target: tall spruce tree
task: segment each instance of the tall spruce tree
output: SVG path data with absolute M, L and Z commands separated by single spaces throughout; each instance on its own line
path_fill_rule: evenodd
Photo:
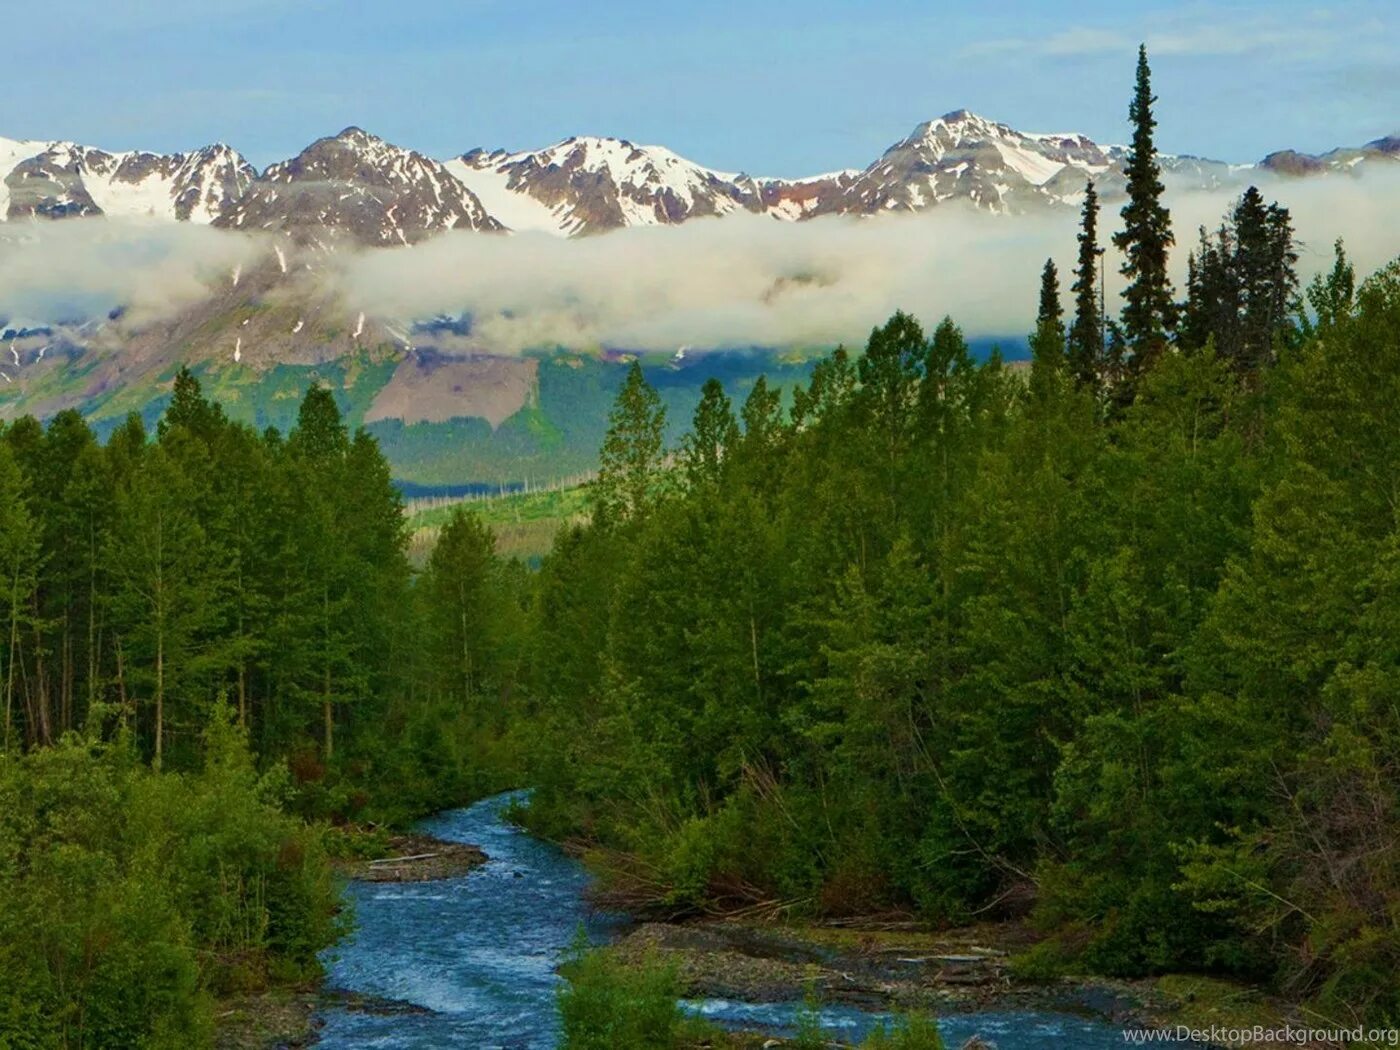
M 0 692 L 3 696 L 4 724 L 0 748 L 7 751 L 11 744 L 14 715 L 14 704 L 21 633 L 29 624 L 30 599 L 37 585 L 40 556 L 39 533 L 30 513 L 24 478 L 8 446 L 0 441 L 0 614 L 3 618 L 4 636 L 0 640 Z
M 1168 271 L 1168 250 L 1174 243 L 1169 212 L 1161 200 L 1164 190 L 1154 142 L 1153 94 L 1145 44 L 1139 50 L 1135 91 L 1128 113 L 1134 129 L 1126 166 L 1128 200 L 1121 212 L 1125 228 L 1113 236 L 1114 243 L 1126 256 L 1120 272 L 1129 280 L 1123 293 L 1125 304 L 1122 314 L 1123 335 L 1131 352 L 1130 364 L 1133 375 L 1142 374 L 1165 347 L 1168 333 L 1174 326 L 1175 307 Z
M 682 441 L 682 460 L 688 483 L 693 486 L 718 484 L 726 455 L 732 450 L 738 439 L 738 425 L 730 402 L 719 379 L 712 377 L 705 382 L 693 419 L 692 428 Z
M 1032 389 L 1039 394 L 1045 394 L 1052 379 L 1063 371 L 1065 360 L 1065 333 L 1057 270 L 1052 259 L 1047 259 L 1042 271 L 1036 327 L 1029 342 L 1032 355 Z
M 1037 329 L 1044 327 L 1058 332 L 1061 345 L 1064 340 L 1063 308 L 1060 299 L 1060 291 L 1057 267 L 1052 258 L 1048 257 L 1042 270 L 1037 317 Z
M 638 362 L 633 361 L 609 416 L 609 425 L 600 454 L 600 470 L 591 487 L 591 499 L 596 520 L 616 524 L 642 515 L 652 503 L 661 475 L 666 410 L 655 390 L 647 381 Z
M 1100 257 L 1102 253 L 1098 245 L 1097 226 L 1099 207 L 1097 193 L 1092 179 L 1087 182 L 1081 216 L 1081 228 L 1077 238 L 1079 249 L 1074 281 L 1071 287 L 1075 303 L 1073 320 L 1068 335 L 1068 354 L 1069 370 L 1081 388 L 1098 388 L 1104 351 L 1103 308 L 1100 299 Z
M 1243 378 L 1249 380 L 1275 361 L 1277 344 L 1293 335 L 1293 316 L 1297 306 L 1296 257 L 1290 213 L 1276 202 L 1266 205 L 1257 187 L 1248 188 L 1213 236 L 1202 229 L 1199 244 L 1188 260 L 1188 295 L 1177 340 L 1186 349 L 1201 348 L 1212 339 L 1217 352 Z

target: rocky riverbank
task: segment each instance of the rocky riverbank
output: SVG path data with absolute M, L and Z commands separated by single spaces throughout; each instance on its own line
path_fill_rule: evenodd
M 298 1050 L 315 1045 L 319 1037 L 318 1013 L 330 1006 L 347 1011 L 380 1015 L 427 1012 L 411 1004 L 332 989 L 315 987 L 299 989 L 278 988 L 222 999 L 216 1007 L 216 1050 Z M 332 864 L 344 878 L 369 883 L 419 883 L 461 877 L 488 861 L 486 853 L 474 845 L 453 842 L 424 834 L 412 833 L 388 836 L 369 858 L 337 858 Z
M 1083 976 L 1031 980 L 1018 974 L 1014 960 L 1036 942 L 1035 933 L 1018 924 L 987 924 L 946 931 L 717 921 L 691 924 L 645 923 L 632 930 L 611 949 L 624 961 L 675 966 L 687 999 L 753 1002 L 793 1001 L 808 998 L 875 1011 L 920 1011 L 942 1016 L 998 1011 L 1044 1011 L 1093 1018 L 1125 1028 L 1280 1028 L 1300 1020 L 1288 1005 L 1247 986 L 1197 976 L 1175 976 L 1129 981 Z M 1323 1044 L 1296 1044 L 1322 1050 Z
M 337 870 L 348 879 L 374 883 L 397 882 L 422 882 L 460 877 L 487 861 L 486 855 L 478 846 L 452 842 L 422 834 L 400 834 L 388 838 L 385 848 L 372 858 L 339 859 L 335 863 Z

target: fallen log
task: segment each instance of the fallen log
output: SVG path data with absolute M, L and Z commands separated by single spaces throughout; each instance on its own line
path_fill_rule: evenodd
M 390 865 L 418 861 L 435 858 L 442 855 L 438 852 L 420 854 L 388 858 L 384 858 L 374 859 L 369 862 L 372 865 Z

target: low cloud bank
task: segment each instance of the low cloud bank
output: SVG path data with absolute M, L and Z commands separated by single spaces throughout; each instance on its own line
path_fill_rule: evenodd
M 1048 256 L 1057 260 L 1068 306 L 1079 216 L 1071 209 L 1032 216 L 994 216 L 949 203 L 930 211 L 862 219 L 835 216 L 791 225 L 748 214 L 672 228 L 638 228 L 564 242 L 538 234 L 503 238 L 453 233 L 413 247 L 343 255 L 331 272 L 335 287 L 351 307 L 403 319 L 469 313 L 474 317 L 474 343 L 499 353 L 552 344 L 584 348 L 599 345 L 643 349 L 856 343 L 895 309 L 904 308 L 929 323 L 948 313 L 973 336 L 1026 332 L 1032 323 L 1041 267 Z M 1300 241 L 1300 271 L 1305 279 L 1331 265 L 1331 242 L 1343 236 L 1360 273 L 1368 273 L 1400 254 L 1400 173 L 1260 182 L 1261 191 L 1291 208 Z M 1199 226 L 1216 227 L 1243 187 L 1169 194 L 1178 245 L 1172 257 L 1179 288 Z M 1107 284 L 1113 304 L 1122 285 L 1114 251 Z M 1101 214 L 1100 229 L 1111 231 L 1119 226 L 1116 201 Z
M 103 316 L 115 309 L 124 309 L 133 325 L 165 316 L 208 296 L 217 283 L 227 284 L 236 268 L 249 266 L 263 248 L 250 236 L 183 223 L 122 220 L 72 219 L 68 220 L 0 223 L 0 317 L 12 323 L 74 321 Z
M 1057 260 L 1068 307 L 1078 216 L 1074 208 L 1008 219 L 951 202 L 928 211 L 861 219 L 835 216 L 791 225 L 748 214 L 676 227 L 640 228 L 566 241 L 539 234 L 503 236 L 453 232 L 404 249 L 338 250 L 297 272 L 342 299 L 347 313 L 403 322 L 443 315 L 473 317 L 469 348 L 502 354 L 552 344 L 582 349 L 604 346 L 644 350 L 861 343 L 871 328 L 899 307 L 930 323 L 948 313 L 973 336 L 1020 334 L 1030 328 L 1044 258 Z M 168 315 L 229 286 L 233 271 L 280 266 L 267 239 L 184 224 L 74 220 L 0 225 L 0 318 L 12 321 L 84 320 L 122 306 L 132 326 Z M 1400 171 L 1292 180 L 1266 177 L 1260 189 L 1292 209 L 1299 240 L 1303 279 L 1330 266 L 1332 240 L 1343 237 L 1360 273 L 1368 273 L 1400 254 Z M 1168 193 L 1178 243 L 1172 258 L 1179 289 L 1198 226 L 1216 227 L 1242 187 Z M 1110 252 L 1110 305 L 1118 303 L 1117 252 Z M 1116 202 L 1100 216 L 1105 236 L 1119 225 Z

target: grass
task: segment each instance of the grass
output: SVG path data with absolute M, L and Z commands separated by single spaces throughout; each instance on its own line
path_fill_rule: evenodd
M 540 558 L 549 551 L 559 527 L 584 520 L 587 513 L 586 494 L 582 485 L 570 488 L 532 493 L 518 493 L 505 496 L 467 499 L 427 506 L 409 513 L 409 525 L 412 535 L 410 554 L 418 563 L 426 559 L 436 541 L 438 532 L 457 509 L 464 508 L 477 514 L 496 534 L 498 553 L 505 558 L 516 557 L 529 561 Z

